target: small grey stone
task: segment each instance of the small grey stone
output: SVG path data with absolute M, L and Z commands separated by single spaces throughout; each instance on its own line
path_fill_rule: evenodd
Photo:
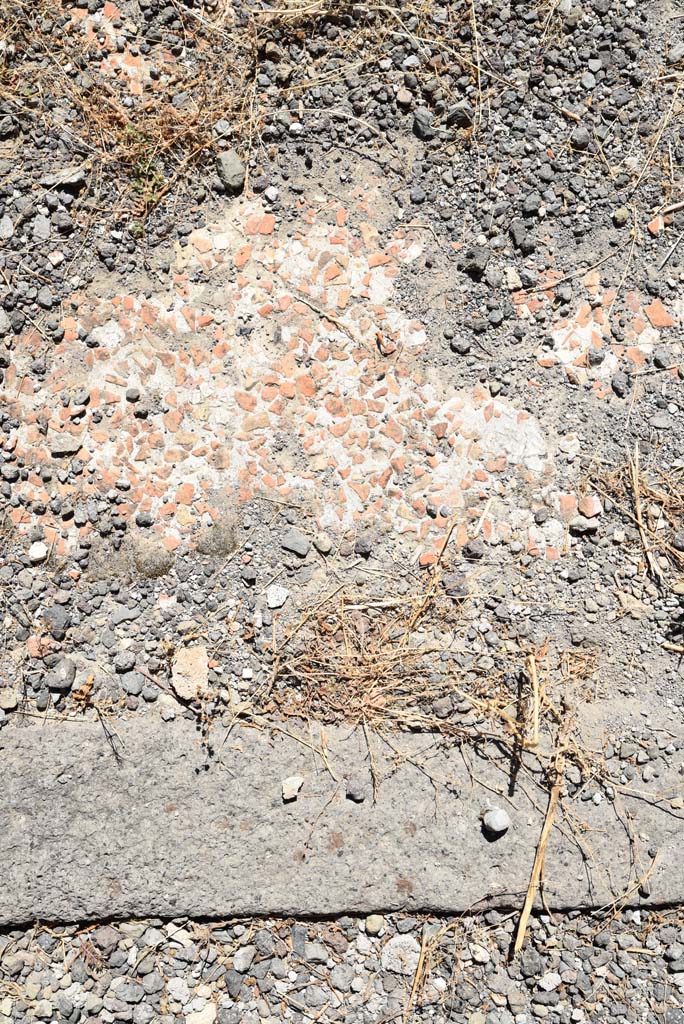
M 577 535 L 582 535 L 596 533 L 599 526 L 597 518 L 588 518 L 581 515 L 576 515 L 570 523 L 570 532 Z
M 6 214 L 0 218 L 0 240 L 7 240 L 11 238 L 14 232 L 14 227 L 12 219 Z
M 354 975 L 354 970 L 352 966 L 344 963 L 340 963 L 333 968 L 330 974 L 330 983 L 333 988 L 341 992 L 346 993 L 350 990 Z
M 55 999 L 56 1007 L 62 1018 L 68 1019 L 72 1014 L 74 1007 L 73 1000 L 68 996 L 66 992 L 58 992 Z
M 235 1007 L 225 1006 L 221 1006 L 218 1011 L 217 1024 L 245 1024 L 247 1018 L 242 1007 L 234 1006 Z M 167 1018 L 162 1018 L 165 1024 L 167 1024 Z
M 234 193 L 238 193 L 243 190 L 246 174 L 245 166 L 237 152 L 234 148 L 232 148 L 221 152 L 217 155 L 216 162 L 216 169 L 219 178 L 224 187 Z
M 272 955 L 275 943 L 273 935 L 270 930 L 266 928 L 262 928 L 254 935 L 254 944 L 260 957 L 268 957 Z
M 130 981 L 126 981 L 115 989 L 117 998 L 121 999 L 129 1003 L 138 1003 L 145 997 L 145 991 L 141 984 Z
M 448 109 L 446 120 L 447 127 L 469 128 L 473 123 L 474 115 L 474 110 L 471 104 L 466 100 L 461 100 Z
M 524 254 L 530 254 L 535 251 L 536 244 L 532 236 L 528 231 L 524 223 L 521 219 L 514 219 L 509 226 L 509 233 L 513 242 L 514 246 Z
M 170 998 L 182 1005 L 186 1003 L 189 999 L 190 993 L 188 985 L 185 979 L 181 977 L 171 977 L 167 983 L 167 988 Z
M 122 934 L 111 926 L 105 925 L 96 929 L 91 935 L 91 940 L 101 949 L 108 953 L 117 945 L 122 938 Z
M 234 955 L 233 960 L 233 969 L 241 974 L 246 973 L 253 962 L 256 952 L 256 947 L 253 945 L 246 945 L 238 949 Z
M 134 669 L 136 662 L 136 655 L 131 651 L 119 651 L 114 658 L 114 668 L 117 673 L 122 673 L 129 672 Z
M 310 543 L 306 536 L 298 530 L 292 528 L 283 532 L 280 539 L 281 546 L 286 550 L 295 554 L 300 557 L 306 557 L 310 549 Z
M 147 1002 L 142 1002 L 135 1005 L 132 1016 L 132 1020 L 133 1024 L 152 1024 L 152 1020 L 159 1019 L 157 1012 L 154 1007 Z
M 146 994 L 151 995 L 161 991 L 165 988 L 165 982 L 163 977 L 156 971 L 154 970 L 144 976 L 141 983 Z
M 611 386 L 614 393 L 619 397 L 624 397 L 628 392 L 630 385 L 629 377 L 625 371 L 617 371 L 613 376 L 611 380 Z
M 313 542 L 316 549 L 320 554 L 325 555 L 329 554 L 332 549 L 332 541 L 328 534 L 324 532 L 321 532 L 316 535 Z
M 528 978 L 535 977 L 540 974 L 543 969 L 544 964 L 540 954 L 532 947 L 528 947 L 523 952 L 520 961 L 520 966 L 521 972 L 524 978 Z
M 71 616 L 67 607 L 56 605 L 52 605 L 44 610 L 43 617 L 48 628 L 55 639 L 63 639 L 71 623 Z
M 51 432 L 48 438 L 48 442 L 51 454 L 55 457 L 61 457 L 78 454 L 82 446 L 82 438 L 67 432 Z
M 46 241 L 50 238 L 51 228 L 50 222 L 48 218 L 41 214 L 40 214 L 33 219 L 33 238 L 37 241 Z
M 466 542 L 463 548 L 463 555 L 470 560 L 479 560 L 484 556 L 486 549 L 483 541 L 479 538 L 475 538 Z
M 36 300 L 42 309 L 51 309 L 55 302 L 53 292 L 48 286 L 44 286 L 38 291 Z
M 490 256 L 489 250 L 485 246 L 475 245 L 466 250 L 460 262 L 460 268 L 471 277 L 478 278 L 483 274 L 487 266 Z
M 109 619 L 109 623 L 112 628 L 124 622 L 133 621 L 139 617 L 141 613 L 141 609 L 137 607 L 132 608 L 124 606 L 118 606 L 112 612 Z
M 323 1006 L 329 1002 L 329 993 L 322 987 L 316 984 L 312 984 L 305 989 L 303 994 L 306 1005 L 311 1008 L 318 1008 Z
M 45 561 L 48 555 L 48 547 L 43 541 L 36 541 L 30 545 L 28 556 L 32 565 L 35 565 Z
M 86 178 L 85 168 L 78 166 L 68 166 L 57 171 L 44 174 L 41 180 L 41 184 L 47 188 L 54 188 L 58 187 L 68 189 L 78 189 L 85 184 Z
M 589 147 L 591 140 L 591 136 L 587 129 L 582 125 L 578 125 L 572 132 L 570 137 L 573 147 L 578 150 L 585 150 Z
M 477 943 L 472 943 L 469 948 L 470 954 L 475 963 L 483 965 L 490 962 L 491 956 L 488 950 L 483 946 Z
M 354 546 L 354 552 L 361 557 L 368 558 L 372 552 L 373 544 L 371 537 L 365 534 L 356 539 Z
M 435 133 L 433 126 L 433 117 L 430 111 L 424 107 L 418 107 L 414 113 L 413 130 L 417 137 L 423 140 L 428 140 L 434 137 Z
M 136 696 L 140 695 L 144 686 L 146 681 L 144 676 L 137 672 L 125 672 L 120 677 L 121 683 L 125 692 L 131 695 Z
M 329 955 L 326 947 L 321 942 L 310 942 L 306 941 L 304 951 L 304 956 L 307 961 L 311 963 L 326 963 Z
M 51 691 L 61 693 L 67 693 L 70 691 L 74 681 L 76 672 L 76 667 L 73 661 L 68 658 L 62 658 L 52 670 L 47 675 L 45 681 L 47 686 Z
M 17 689 L 3 685 L 0 688 L 0 710 L 3 711 L 13 710 L 18 706 L 19 700 L 19 693 Z
M 522 209 L 524 214 L 527 216 L 537 215 L 543 204 L 543 199 L 541 195 L 538 191 L 532 191 L 527 195 L 523 201 Z
M 224 982 L 229 993 L 233 998 L 237 998 L 241 990 L 243 983 L 243 975 L 234 969 L 228 969 L 224 976 Z
M 231 125 L 229 121 L 223 118 L 219 118 L 214 124 L 212 128 L 213 134 L 218 138 L 229 135 L 231 131 Z
M 660 347 L 653 352 L 653 361 L 655 368 L 664 369 L 670 366 L 672 358 L 668 349 L 663 347 Z
M 684 42 L 678 42 L 671 46 L 667 55 L 667 63 L 671 66 L 676 64 L 684 60 Z

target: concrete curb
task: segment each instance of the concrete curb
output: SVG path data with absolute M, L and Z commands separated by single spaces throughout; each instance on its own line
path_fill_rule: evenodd
M 86 719 L 24 726 L 21 718 L 0 732 L 0 802 L 1 924 L 151 916 L 225 917 L 246 915 L 319 916 L 401 910 L 453 914 L 488 907 L 519 907 L 526 889 L 546 804 L 545 795 L 528 773 L 508 801 L 506 768 L 469 753 L 472 775 L 458 749 L 442 750 L 431 736 L 400 736 L 395 743 L 400 756 L 378 736 L 371 738 L 380 783 L 377 802 L 373 803 L 367 744 L 361 730 L 326 729 L 328 758 L 335 780 L 314 751 L 321 735 L 302 732 L 303 743 L 283 734 L 240 727 L 211 737 L 221 756 L 208 764 L 193 722 L 164 723 L 151 714 L 143 719 L 116 722 L 117 760 L 99 722 Z M 628 828 L 611 802 L 569 802 L 575 819 L 582 822 L 584 854 L 565 823 L 554 830 L 547 854 L 545 900 L 551 909 L 605 906 L 629 889 L 629 904 L 641 903 L 634 879 L 650 864 L 649 850 L 659 849 L 646 905 L 674 903 L 684 898 L 684 862 L 680 855 L 684 813 L 666 804 L 624 797 L 624 811 L 633 817 Z M 491 804 L 506 808 L 513 824 L 502 838 L 489 843 L 481 830 L 480 815 Z M 295 801 L 283 803 L 282 782 L 295 774 L 304 779 Z M 637 865 L 628 829 L 638 838 L 642 861 Z M 365 799 L 357 803 L 347 795 L 349 788 Z

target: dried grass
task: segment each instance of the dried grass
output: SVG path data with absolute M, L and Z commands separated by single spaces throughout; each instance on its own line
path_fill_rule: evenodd
M 588 652 L 550 652 L 546 646 L 521 648 L 497 659 L 496 667 L 462 667 L 461 653 L 468 647 L 462 636 L 471 625 L 466 616 L 467 596 L 453 594 L 453 576 L 441 561 L 427 576 L 412 576 L 413 592 L 405 594 L 395 580 L 387 576 L 383 595 L 365 599 L 345 588 L 339 588 L 280 635 L 274 625 L 272 675 L 242 710 L 241 714 L 299 722 L 346 723 L 389 737 L 392 733 L 421 732 L 435 734 L 462 745 L 493 746 L 515 760 L 529 754 L 544 775 L 552 771 L 560 726 L 569 720 L 565 707 L 594 697 L 590 682 L 597 660 Z M 571 737 L 566 737 L 572 761 L 585 765 L 579 744 Z
M 526 674 L 524 654 L 512 671 L 464 672 L 457 663 L 457 634 L 462 624 L 462 601 L 453 601 L 448 595 L 440 568 L 425 584 L 416 577 L 414 594 L 389 593 L 379 600 L 363 600 L 345 589 L 326 598 L 304 624 L 299 623 L 278 643 L 270 685 L 260 696 L 261 713 L 278 713 L 287 718 L 312 719 L 328 723 L 343 721 L 380 730 L 437 732 L 455 738 L 502 738 L 526 749 L 537 744 L 540 718 L 549 711 L 543 684 L 540 688 L 536 674 Z M 461 722 L 439 710 L 439 701 L 455 698 L 465 710 Z
M 68 18 L 72 11 L 63 0 L 42 0 L 38 5 L 23 0 L 0 13 L 0 38 L 13 55 L 0 66 L 0 91 L 18 110 L 37 109 L 46 132 L 64 132 L 63 116 L 65 100 L 77 114 L 68 125 L 71 148 L 81 154 L 95 181 L 101 182 L 103 175 L 119 194 L 112 215 L 114 220 L 133 217 L 141 222 L 216 142 L 213 127 L 221 117 L 229 122 L 235 138 L 241 140 L 255 131 L 250 104 L 256 62 L 255 40 L 251 31 L 225 32 L 225 19 L 219 11 L 215 20 L 194 16 L 179 4 L 174 4 L 183 26 L 184 44 L 191 44 L 192 61 L 176 61 L 165 64 L 159 81 L 151 84 L 140 98 L 130 98 L 125 76 L 99 73 L 98 44 L 84 36 L 79 20 Z M 44 19 L 53 24 L 65 20 L 60 36 L 43 29 Z M 179 106 L 172 99 L 186 93 L 188 100 Z M 91 80 L 83 81 L 84 71 Z
M 184 50 L 180 59 L 163 59 L 162 51 L 150 55 L 161 60 L 158 80 L 147 83 L 141 96 L 130 96 L 125 74 L 104 69 L 107 45 L 86 36 L 79 16 L 66 0 L 22 0 L 0 6 L 0 93 L 17 115 L 30 115 L 48 136 L 68 135 L 72 159 L 80 159 L 91 172 L 89 186 L 92 210 L 102 219 L 127 224 L 133 237 L 142 233 L 145 220 L 164 198 L 180 193 L 192 179 L 192 168 L 206 168 L 209 154 L 226 144 L 235 146 L 246 160 L 263 146 L 263 132 L 270 118 L 299 100 L 312 87 L 347 85 L 351 72 L 384 83 L 390 80 L 379 64 L 401 42 L 420 55 L 440 85 L 443 110 L 455 97 L 448 74 L 457 64 L 478 84 L 481 99 L 484 71 L 470 41 L 459 41 L 458 29 L 469 22 L 466 11 L 459 22 L 435 23 L 436 0 L 406 5 L 398 0 L 364 5 L 338 0 L 288 0 L 253 9 L 247 20 L 235 20 L 229 0 L 208 2 L 198 9 L 173 0 Z M 341 108 L 327 107 L 328 115 L 359 129 L 357 143 L 380 133 L 371 124 Z M 276 87 L 265 90 L 258 85 L 259 72 L 267 61 L 275 72 Z M 291 57 L 314 38 L 319 44 L 317 54 L 308 51 L 305 61 Z M 213 128 L 220 119 L 229 124 L 229 133 L 219 141 Z M 103 194 L 103 182 L 118 193 L 112 209 L 110 194 Z M 140 44 L 140 37 L 129 37 L 124 48 Z
M 618 468 L 597 471 L 592 482 L 596 490 L 611 502 L 620 515 L 637 529 L 646 565 L 654 582 L 667 589 L 684 580 L 684 552 L 674 545 L 674 536 L 684 534 L 684 467 L 662 470 L 651 464 L 642 465 L 637 445 L 632 453 Z

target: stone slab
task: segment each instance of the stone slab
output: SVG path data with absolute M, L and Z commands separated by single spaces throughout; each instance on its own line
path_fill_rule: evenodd
M 301 741 L 279 733 L 241 727 L 211 735 L 220 756 L 209 762 L 194 724 L 183 719 L 167 724 L 151 713 L 134 721 L 116 720 L 114 741 L 121 755 L 116 759 L 100 723 L 86 718 L 38 725 L 18 717 L 0 732 L 0 865 L 0 924 L 150 916 L 323 915 L 407 910 L 450 914 L 488 907 L 519 907 L 528 882 L 546 798 L 528 774 L 507 800 L 508 770 L 469 752 L 470 772 L 459 749 L 441 750 L 431 736 L 403 736 L 393 740 L 399 755 L 379 737 L 371 738 L 380 786 L 373 802 L 367 745 L 361 729 L 326 729 L 329 772 L 313 749 L 321 742 L 317 729 L 302 731 Z M 613 804 L 572 803 L 588 860 L 571 836 L 567 823 L 554 830 L 547 855 L 545 897 L 550 908 L 605 906 L 631 886 L 635 877 L 633 849 Z M 650 904 L 674 903 L 684 898 L 683 811 L 626 796 L 623 801 L 647 867 L 647 848 L 659 848 L 659 860 L 652 874 Z M 507 809 L 513 824 L 503 838 L 489 843 L 481 831 L 480 814 L 493 803 Z M 295 801 L 283 803 L 282 782 L 295 774 L 305 778 Z M 356 797 L 368 793 L 361 803 L 347 797 L 347 779 Z M 640 902 L 635 888 L 628 902 Z

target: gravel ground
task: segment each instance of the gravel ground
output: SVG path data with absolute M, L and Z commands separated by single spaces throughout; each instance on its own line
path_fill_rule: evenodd
M 548 693 L 582 703 L 583 746 L 619 771 L 619 779 L 657 794 L 659 775 L 681 764 L 684 636 L 684 299 L 683 9 L 680 3 L 592 0 L 507 3 L 269 4 L 38 1 L 0 9 L 0 727 L 66 715 L 194 717 L 206 734 L 216 715 L 295 713 L 287 695 L 303 700 L 296 677 L 272 674 L 287 631 L 295 627 L 304 650 L 327 644 L 326 622 L 308 618 L 330 595 L 345 594 L 358 647 L 378 627 L 370 607 L 414 598 L 437 580 L 440 600 L 424 627 L 467 692 L 496 676 L 514 693 L 530 656 L 549 659 Z M 0 1019 L 228 1020 L 306 1013 L 306 1019 L 385 1020 L 404 1012 L 421 937 L 442 924 L 389 922 L 370 939 L 358 921 L 322 925 L 241 924 L 201 939 L 200 926 L 136 922 L 59 939 L 47 931 L 5 935 Z M 512 923 L 474 916 L 453 925 L 409 1016 L 491 1022 L 521 1015 L 681 1021 L 682 921 L 641 909 L 605 927 L 587 918 L 536 922 L 526 961 L 505 965 Z M 411 678 L 418 711 L 441 728 L 486 724 L 461 693 L 435 691 L 435 665 Z M 606 783 L 575 764 L 565 780 L 569 792 L 602 797 Z M 411 973 L 392 971 L 382 950 L 396 930 L 405 936 Z M 231 967 L 235 943 L 255 947 L 254 961 Z M 340 718 L 329 696 L 317 711 Z
M 1 937 L 1 1020 L 125 1021 L 200 1024 L 272 1021 L 462 1021 L 471 1024 L 520 1024 L 532 1018 L 559 1021 L 606 1020 L 681 1023 L 684 988 L 684 923 L 680 912 L 628 911 L 609 918 L 533 918 L 529 944 L 514 966 L 506 959 L 515 921 L 494 911 L 479 917 L 445 921 L 375 915 L 317 923 L 268 920 L 203 924 L 184 921 L 137 921 L 82 929 L 39 926 L 29 932 L 12 932 Z

